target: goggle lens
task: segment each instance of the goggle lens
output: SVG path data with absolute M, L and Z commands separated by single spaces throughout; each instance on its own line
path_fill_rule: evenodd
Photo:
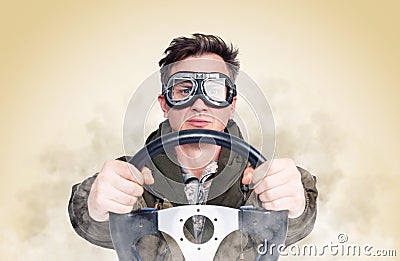
M 170 88 L 171 99 L 175 101 L 179 101 L 191 96 L 195 89 L 195 83 L 191 80 L 189 79 L 177 78 L 172 80 L 172 85 Z
M 225 79 L 209 79 L 205 81 L 204 80 L 203 84 L 205 95 L 206 95 L 211 99 L 215 101 L 221 102 L 226 101 L 227 93 L 227 88 L 225 84 Z

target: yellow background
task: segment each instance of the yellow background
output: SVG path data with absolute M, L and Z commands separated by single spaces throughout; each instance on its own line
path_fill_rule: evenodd
M 74 234 L 68 219 L 67 206 L 71 185 L 98 171 L 105 160 L 122 155 L 122 129 L 124 112 L 133 90 L 157 68 L 157 63 L 172 38 L 196 32 L 217 34 L 239 47 L 242 68 L 263 88 L 271 104 L 277 127 L 277 156 L 294 158 L 296 163 L 317 174 L 320 193 L 318 219 L 313 233 L 304 242 L 322 246 L 331 242 L 336 243 L 339 233 L 346 233 L 349 243 L 372 246 L 376 249 L 400 249 L 398 157 L 400 153 L 399 131 L 400 37 L 399 1 L 108 1 L 3 1 L 0 5 L 0 123 L 1 167 L 0 190 L 0 260 L 116 260 L 115 252 L 91 245 Z M 352 258 L 326 255 L 323 260 L 347 260 Z M 311 257 L 290 257 L 282 260 L 311 260 Z

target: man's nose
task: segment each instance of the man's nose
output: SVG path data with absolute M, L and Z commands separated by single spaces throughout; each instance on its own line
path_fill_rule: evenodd
M 204 111 L 208 110 L 208 107 L 203 100 L 199 97 L 195 97 L 196 99 L 192 105 L 191 104 L 191 109 L 195 111 Z

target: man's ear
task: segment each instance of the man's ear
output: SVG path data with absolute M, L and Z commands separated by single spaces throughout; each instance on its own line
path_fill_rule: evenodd
M 230 118 L 232 120 L 234 116 L 234 113 L 236 109 L 236 103 L 237 97 L 234 97 L 231 105 Z
M 164 114 L 164 117 L 167 118 L 168 118 L 168 113 L 170 109 L 170 108 L 166 103 L 165 98 L 161 93 L 158 97 L 158 101 L 162 110 Z

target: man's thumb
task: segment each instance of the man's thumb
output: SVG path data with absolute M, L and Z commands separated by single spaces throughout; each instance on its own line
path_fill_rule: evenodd
M 251 183 L 254 172 L 254 169 L 251 167 L 247 167 L 244 171 L 242 179 L 242 183 L 245 185 L 249 185 Z

